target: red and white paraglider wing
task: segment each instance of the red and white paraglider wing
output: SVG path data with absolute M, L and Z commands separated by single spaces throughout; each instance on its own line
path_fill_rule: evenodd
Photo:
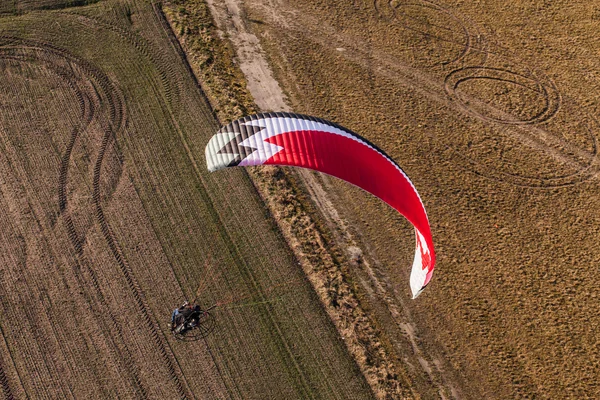
M 235 121 L 224 127 L 210 140 L 206 148 L 206 158 L 209 171 L 214 171 L 225 167 L 261 165 L 265 164 L 294 166 L 308 168 L 331 175 L 351 183 L 380 198 L 399 212 L 415 226 L 416 240 L 416 249 L 410 281 L 413 298 L 417 296 L 430 281 L 435 263 L 435 254 L 428 219 L 422 202 L 415 188 L 404 172 L 389 156 L 365 139 L 338 125 L 318 118 L 289 113 L 265 113 L 251 116 Z

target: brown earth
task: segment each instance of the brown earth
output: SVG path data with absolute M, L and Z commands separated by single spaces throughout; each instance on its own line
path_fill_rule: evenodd
M 0 17 L 0 155 L 0 280 L 0 389 L 5 398 L 338 398 L 373 398 L 373 393 L 346 348 L 250 180 L 242 170 L 209 175 L 204 166 L 204 145 L 220 124 L 195 79 L 159 8 L 144 1 L 101 1 L 89 6 Z M 203 306 L 217 303 L 214 331 L 198 342 L 177 342 L 166 327 L 172 308 L 196 295 Z
M 341 247 L 360 256 L 362 267 L 349 271 L 364 286 L 365 304 L 370 305 L 395 356 L 423 397 L 490 398 L 598 398 L 600 369 L 596 279 L 598 275 L 598 184 L 597 137 L 600 127 L 595 117 L 599 106 L 596 93 L 599 88 L 597 47 L 598 13 L 591 4 L 521 2 L 509 6 L 502 2 L 450 3 L 387 1 L 245 1 L 245 22 L 259 35 L 293 110 L 331 119 L 366 136 L 399 162 L 417 186 L 428 209 L 438 253 L 438 269 L 428 290 L 415 301 L 410 301 L 407 280 L 413 249 L 412 232 L 405 221 L 377 200 L 341 182 L 323 176 L 321 181 L 348 231 L 337 234 L 330 215 L 323 213 Z

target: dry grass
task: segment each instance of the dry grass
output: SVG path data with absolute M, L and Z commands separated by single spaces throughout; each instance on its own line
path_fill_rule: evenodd
M 257 111 L 248 92 L 243 74 L 235 64 L 234 50 L 227 40 L 222 40 L 210 14 L 206 1 L 198 0 L 191 1 L 172 1 L 165 4 L 164 11 L 178 38 L 184 48 L 189 61 L 204 91 L 210 100 L 214 110 L 221 121 L 233 120 Z
M 501 2 L 418 2 L 356 1 L 350 5 L 332 1 L 277 2 L 271 11 L 257 1 L 247 0 L 248 17 L 259 32 L 296 111 L 323 116 L 354 129 L 382 147 L 407 171 L 422 195 L 431 219 L 440 262 L 431 286 L 416 302 L 408 302 L 407 270 L 413 249 L 409 226 L 374 199 L 340 183 L 325 179 L 337 208 L 372 270 L 352 269 L 357 281 L 370 282 L 372 308 L 398 358 L 402 360 L 418 391 L 428 397 L 456 395 L 465 398 L 594 398 L 598 396 L 598 317 L 594 284 L 598 277 L 597 221 L 598 209 L 597 112 L 598 62 L 592 38 L 596 37 L 598 18 L 590 5 L 561 2 L 543 5 L 526 1 L 509 6 Z M 413 346 L 402 336 L 411 331 L 413 327 L 420 355 L 431 369 L 431 374 L 414 367 Z

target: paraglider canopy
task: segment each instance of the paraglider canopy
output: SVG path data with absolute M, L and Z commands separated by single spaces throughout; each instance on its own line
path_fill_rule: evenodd
M 331 122 L 318 118 L 292 113 L 277 112 L 252 115 L 232 122 L 219 130 L 210 140 L 206 147 L 206 159 L 209 172 L 232 166 L 284 165 L 308 168 L 334 176 L 349 182 L 378 197 L 402 214 L 415 227 L 416 241 L 416 250 L 411 273 L 410 282 L 413 298 L 417 297 L 431 279 L 435 263 L 435 255 L 429 222 L 422 202 L 414 186 L 402 169 L 386 154 L 370 142 L 351 131 Z

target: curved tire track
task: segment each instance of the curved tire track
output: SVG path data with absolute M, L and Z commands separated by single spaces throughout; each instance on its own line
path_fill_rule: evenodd
M 162 357 L 169 372 L 171 378 L 177 387 L 180 398 L 194 398 L 193 394 L 162 331 L 152 314 L 141 289 L 114 236 L 105 216 L 101 205 L 100 186 L 100 178 L 104 157 L 109 145 L 114 138 L 114 134 L 120 130 L 124 124 L 124 108 L 122 96 L 118 96 L 119 102 L 109 102 L 110 108 L 110 121 L 119 121 L 119 125 L 115 128 L 114 123 L 106 127 L 98 157 L 95 163 L 93 175 L 93 201 L 95 208 L 95 218 L 99 222 L 103 236 L 111 251 L 134 297 L 139 310 L 151 334 L 153 341 Z M 154 56 L 148 45 L 140 38 L 133 34 L 104 21 L 76 15 L 90 24 L 98 25 L 113 32 L 134 46 L 137 51 L 143 55 L 155 66 L 160 75 L 160 79 L 164 89 L 167 103 L 172 107 L 173 95 L 178 96 L 180 92 L 175 84 L 175 93 L 171 92 L 171 81 L 179 82 L 179 79 L 170 79 L 178 76 L 164 57 L 158 57 Z M 108 78 L 104 77 L 104 84 L 109 91 L 117 92 Z M 166 66 L 166 72 L 162 66 Z
M 182 373 L 177 364 L 176 359 L 171 349 L 166 342 L 164 336 L 151 312 L 140 287 L 118 244 L 115 240 L 111 229 L 106 219 L 101 205 L 100 192 L 100 179 L 102 163 L 104 155 L 112 138 L 114 137 L 111 129 L 107 129 L 104 136 L 99 154 L 95 164 L 93 182 L 93 201 L 96 209 L 95 216 L 101 227 L 102 234 L 121 270 L 135 299 L 138 309 L 141 313 L 145 322 L 151 333 L 154 343 L 158 349 L 165 363 L 170 374 L 170 378 L 174 381 L 177 387 L 180 398 L 194 398 Z
M 170 348 L 144 299 L 143 293 L 114 238 L 101 206 L 100 181 L 101 167 L 108 147 L 115 134 L 123 128 L 125 123 L 125 110 L 123 97 L 109 79 L 93 66 L 84 60 L 76 57 L 61 49 L 48 43 L 11 37 L 0 37 L 4 45 L 10 46 L 9 52 L 17 52 L 32 48 L 38 54 L 46 54 L 48 59 L 41 59 L 52 68 L 52 59 L 65 60 L 83 73 L 83 78 L 95 83 L 95 88 L 100 88 L 101 92 L 87 92 L 78 86 L 77 77 L 72 68 L 70 73 L 57 67 L 53 71 L 66 81 L 77 97 L 80 107 L 82 124 L 72 130 L 67 148 L 61 161 L 59 180 L 59 209 L 69 237 L 78 259 L 77 264 L 73 266 L 74 274 L 84 288 L 86 283 L 81 273 L 82 267 L 88 272 L 95 294 L 95 299 L 87 298 L 91 305 L 95 301 L 99 302 L 103 311 L 97 315 L 107 315 L 108 321 L 100 320 L 105 331 L 109 332 L 120 340 L 113 340 L 111 352 L 117 364 L 123 363 L 122 367 L 130 377 L 134 388 L 141 398 L 147 398 L 148 394 L 142 382 L 130 351 L 124 343 L 122 330 L 114 315 L 107 311 L 109 307 L 101 288 L 96 274 L 90 263 L 83 254 L 83 240 L 76 232 L 75 225 L 69 212 L 66 188 L 70 159 L 77 139 L 108 105 L 108 123 L 104 123 L 102 143 L 94 168 L 93 179 L 93 201 L 95 209 L 95 216 L 100 225 L 103 236 L 120 268 L 136 301 L 138 308 L 150 331 L 154 343 L 162 357 L 170 377 L 176 387 L 180 398 L 194 398 Z
M 598 173 L 598 145 L 595 133 L 600 131 L 600 125 L 594 117 L 581 111 L 580 107 L 574 100 L 564 101 L 569 98 L 561 93 L 553 81 L 547 78 L 541 78 L 529 70 L 523 73 L 513 71 L 507 68 L 476 65 L 457 69 L 447 75 L 444 82 L 444 88 L 449 98 L 458 109 L 480 120 L 496 126 L 502 126 L 512 131 L 511 135 L 516 137 L 533 149 L 541 151 L 567 167 L 575 170 L 575 172 L 551 176 L 529 176 L 491 168 L 472 159 L 462 151 L 449 146 L 444 146 L 459 156 L 472 171 L 479 175 L 518 186 L 533 188 L 547 188 L 568 186 L 590 179 Z M 486 80 L 504 83 L 534 93 L 541 98 L 542 103 L 535 114 L 525 117 L 518 117 L 488 104 L 476 95 L 462 95 L 459 91 L 459 86 L 471 80 Z M 560 132 L 553 132 L 550 122 L 560 115 L 575 116 L 584 126 L 579 134 L 585 136 L 590 149 L 570 142 L 561 136 Z M 528 101 L 527 105 L 534 104 Z
M 428 39 L 433 39 L 442 44 L 456 45 L 461 48 L 454 57 L 426 65 L 430 68 L 452 64 L 457 64 L 466 58 L 469 54 L 476 53 L 480 54 L 479 62 L 485 64 L 489 55 L 487 43 L 484 36 L 477 31 L 475 24 L 463 15 L 459 16 L 447 9 L 432 2 L 426 0 L 395 4 L 393 1 L 373 0 L 373 7 L 379 17 L 390 22 L 395 22 L 400 26 L 409 31 L 419 34 Z M 456 35 L 457 31 L 448 26 L 429 23 L 425 23 L 421 20 L 413 17 L 408 13 L 403 13 L 399 17 L 399 9 L 411 7 L 425 9 L 425 14 L 432 11 L 443 15 L 457 26 L 463 39 L 461 41 L 446 37 L 443 31 Z M 433 33 L 428 31 L 428 27 L 441 32 L 439 33 Z M 410 24 L 402 20 L 416 22 L 416 24 Z
M 83 60 L 75 57 L 60 48 L 47 43 L 36 41 L 2 37 L 0 40 L 9 40 L 12 47 L 2 49 L 9 53 L 22 53 L 33 52 L 32 56 L 35 57 L 64 81 L 74 93 L 80 105 L 80 118 L 83 124 L 72 129 L 66 150 L 61 160 L 58 191 L 59 205 L 59 211 L 62 215 L 67 232 L 79 260 L 74 268 L 75 276 L 83 288 L 87 285 L 80 273 L 83 265 L 91 278 L 92 284 L 98 301 L 104 310 L 109 310 L 108 305 L 103 295 L 95 272 L 83 255 L 83 245 L 84 239 L 79 237 L 67 206 L 66 186 L 71 155 L 77 139 L 81 133 L 85 132 L 99 113 L 98 107 L 103 99 L 95 98 L 93 91 L 80 88 L 78 84 L 81 79 L 99 82 L 101 87 L 107 80 L 93 67 Z M 116 341 L 112 341 L 111 353 L 118 365 L 122 359 L 124 363 L 123 368 L 131 378 L 133 386 L 140 397 L 147 398 L 147 392 L 143 386 L 137 369 L 132 362 L 131 352 L 125 345 L 119 346 Z M 109 320 L 107 327 L 105 320 L 101 319 L 103 329 L 122 340 L 123 334 L 121 329 L 113 314 L 109 313 L 98 313 L 98 315 L 106 315 Z M 72 67 L 69 69 L 60 67 L 60 61 L 65 61 Z M 83 76 L 77 76 L 75 68 L 80 68 Z M 93 300 L 89 297 L 88 301 L 92 304 Z M 111 118 L 117 117 L 115 113 Z
M 109 114 L 109 124 L 104 129 L 104 134 L 98 156 L 95 163 L 93 175 L 93 200 L 95 208 L 95 217 L 101 228 L 102 234 L 119 266 L 122 273 L 126 280 L 140 312 L 150 331 L 154 343 L 162 357 L 171 379 L 177 387 L 180 398 L 194 398 L 181 371 L 177 366 L 175 358 L 151 312 L 149 307 L 144 298 L 143 293 L 123 255 L 113 235 L 105 216 L 101 205 L 100 184 L 100 178 L 103 160 L 109 145 L 114 138 L 114 134 L 122 129 L 125 123 L 125 108 L 122 96 L 106 76 L 97 72 L 95 75 L 108 98 Z M 131 367 L 135 366 L 130 356 L 126 361 Z M 100 289 L 97 280 L 94 275 L 94 285 Z M 137 377 L 136 382 L 141 388 L 141 383 Z M 74 245 L 80 245 L 79 241 L 75 241 Z M 118 326 L 113 316 L 114 325 Z M 147 397 L 145 390 L 142 397 Z M 90 72 L 94 72 L 90 67 Z
M 449 145 L 442 145 L 460 157 L 469 169 L 479 175 L 518 186 L 536 188 L 545 188 L 569 186 L 589 179 L 597 174 L 600 168 L 598 161 L 596 132 L 600 130 L 600 125 L 593 116 L 586 113 L 574 102 L 569 106 L 586 126 L 577 134 L 587 136 L 587 143 L 591 145 L 591 151 L 566 140 L 547 126 L 542 128 L 541 124 L 549 122 L 562 110 L 564 96 L 552 80 L 525 67 L 525 72 L 515 72 L 501 65 L 512 60 L 500 52 L 510 49 L 491 50 L 479 34 L 472 34 L 467 24 L 475 28 L 475 24 L 462 15 L 458 17 L 452 12 L 428 0 L 419 0 L 404 2 L 373 0 L 373 7 L 378 15 L 390 21 L 396 21 L 406 28 L 422 35 L 441 41 L 464 46 L 463 55 L 446 64 L 464 64 L 445 75 L 443 79 L 443 89 L 449 101 L 457 111 L 463 112 L 489 124 L 505 126 L 502 130 L 506 135 L 514 137 L 528 147 L 546 154 L 557 162 L 577 172 L 546 176 L 540 175 L 538 171 L 530 177 L 487 167 L 469 156 L 466 152 Z M 517 86 L 541 97 L 543 103 L 535 114 L 527 117 L 517 117 L 486 103 L 476 95 L 461 94 L 459 90 L 460 85 L 471 80 L 489 80 Z M 401 22 L 397 10 L 403 7 L 419 7 L 446 14 L 462 27 L 467 38 L 479 41 L 481 45 L 476 45 L 468 40 L 463 43 L 441 36 L 431 35 L 427 30 L 428 26 L 418 19 L 405 15 L 424 27 L 412 26 Z M 477 62 L 466 59 L 466 55 L 471 52 L 480 52 L 484 59 Z M 452 32 L 452 28 L 433 24 L 434 29 L 448 30 Z M 489 65 L 491 55 L 498 57 L 495 63 L 500 66 Z M 444 142 L 438 137 L 425 133 L 439 142 Z M 525 105 L 535 105 L 530 102 Z
M 446 76 L 444 84 L 445 89 L 449 97 L 453 99 L 462 109 L 486 121 L 517 125 L 538 124 L 547 121 L 559 112 L 561 105 L 562 99 L 561 95 L 556 86 L 550 79 L 544 82 L 533 74 L 527 75 L 511 71 L 505 68 L 478 66 L 472 66 L 456 69 Z M 464 83 L 476 79 L 503 82 L 519 86 L 542 96 L 545 104 L 538 113 L 528 118 L 511 118 L 507 116 L 496 118 L 491 117 L 470 107 L 465 100 L 462 99 L 458 90 L 459 86 Z
M 596 132 L 600 131 L 600 126 L 594 117 L 582 111 L 576 103 L 572 109 L 586 125 L 578 134 L 588 136 L 587 142 L 593 147 L 591 151 L 561 138 L 559 133 L 553 133 L 550 128 L 540 126 L 555 117 L 562 110 L 564 97 L 552 80 L 541 77 L 526 67 L 524 73 L 516 72 L 502 66 L 518 56 L 512 51 L 503 47 L 492 51 L 485 41 L 477 45 L 474 40 L 471 44 L 465 43 L 465 55 L 471 52 L 480 52 L 484 56 L 483 60 L 477 61 L 460 57 L 448 64 L 463 64 L 443 77 L 443 89 L 449 102 L 458 111 L 463 112 L 489 124 L 505 126 L 502 130 L 505 134 L 515 138 L 528 147 L 546 154 L 557 162 L 566 165 L 568 169 L 576 169 L 575 173 L 566 172 L 561 175 L 541 176 L 538 171 L 530 176 L 522 175 L 487 167 L 471 157 L 464 151 L 449 145 L 442 144 L 459 157 L 467 168 L 479 175 L 518 186 L 536 188 L 545 188 L 569 186 L 589 179 L 597 174 L 600 167 L 598 163 Z M 526 118 L 516 117 L 487 104 L 476 95 L 461 94 L 458 89 L 461 84 L 473 79 L 492 80 L 518 86 L 522 89 L 531 91 L 541 97 L 544 103 L 536 114 Z M 462 45 L 459 41 L 440 36 L 431 36 L 425 24 L 416 18 L 411 18 L 424 27 L 402 24 L 397 15 L 397 9 L 409 6 L 427 8 L 440 12 L 445 12 L 462 26 L 466 33 L 471 31 L 468 26 L 477 26 L 463 15 L 459 16 L 430 0 L 418 0 L 403 2 L 380 0 L 373 0 L 373 8 L 377 14 L 389 21 L 396 21 L 406 28 L 425 36 L 457 45 Z M 479 35 L 469 33 L 469 37 L 479 41 L 483 38 Z M 443 143 L 442 139 L 424 132 L 438 143 Z M 450 27 L 438 26 L 439 29 L 453 30 Z M 494 63 L 489 62 L 492 55 L 497 58 Z M 505 56 L 505 52 L 511 53 L 511 57 Z M 436 94 L 428 97 L 436 99 Z
M 136 301 L 139 310 L 163 359 L 172 379 L 176 384 L 180 398 L 194 398 L 175 357 L 156 321 L 151 312 L 140 287 L 116 240 L 106 219 L 101 205 L 100 192 L 100 176 L 105 153 L 114 137 L 114 133 L 120 130 L 107 125 L 98 157 L 95 164 L 93 178 L 93 200 L 95 208 L 95 218 L 99 222 L 103 236 L 120 268 Z M 180 96 L 179 86 L 181 79 L 180 75 L 176 73 L 172 63 L 168 61 L 163 53 L 156 55 L 145 40 L 137 35 L 99 19 L 76 14 L 65 14 L 71 16 L 75 16 L 83 23 L 94 28 L 101 27 L 114 33 L 130 44 L 151 63 L 156 66 L 165 95 L 165 100 L 169 107 L 173 107 L 174 99 Z M 119 108 L 110 107 L 111 121 L 116 121 L 112 117 L 123 111 L 122 102 Z M 161 14 L 158 6 L 154 5 L 155 14 Z M 165 21 L 157 16 L 163 29 Z M 112 88 L 111 83 L 106 79 L 106 84 Z M 170 83 L 177 82 L 176 86 Z
M 176 72 L 172 63 L 163 52 L 156 54 L 152 46 L 142 37 L 120 27 L 114 25 L 98 17 L 94 18 L 73 12 L 64 12 L 63 15 L 71 18 L 75 17 L 80 23 L 92 29 L 102 28 L 115 34 L 135 48 L 137 52 L 154 65 L 159 76 L 160 83 L 163 88 L 166 102 L 171 107 L 175 104 L 181 93 L 180 85 L 182 82 L 180 75 Z M 158 18 L 159 13 L 157 12 L 159 5 L 153 2 L 153 7 Z M 163 22 L 159 19 L 159 23 L 163 26 Z
M 2 364 L 0 361 L 0 385 L 2 388 L 2 392 L 6 400 L 11 400 L 15 399 L 8 381 L 8 379 L 3 369 Z

